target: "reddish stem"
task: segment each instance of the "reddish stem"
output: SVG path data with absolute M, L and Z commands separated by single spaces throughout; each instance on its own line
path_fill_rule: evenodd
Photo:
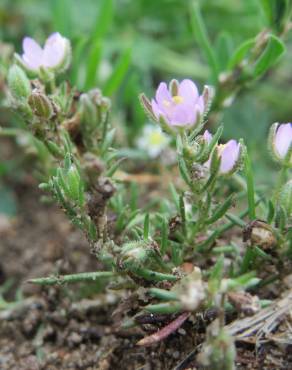
M 142 346 L 148 346 L 161 341 L 167 337 L 179 328 L 186 320 L 190 315 L 190 313 L 189 312 L 185 312 L 180 315 L 173 321 L 155 333 L 149 336 L 145 337 L 139 341 L 138 340 L 137 345 Z

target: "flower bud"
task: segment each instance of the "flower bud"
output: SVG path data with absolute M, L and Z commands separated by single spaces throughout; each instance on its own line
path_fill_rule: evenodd
M 120 268 L 125 269 L 141 267 L 146 261 L 153 251 L 153 247 L 149 243 L 142 240 L 140 241 L 130 242 L 123 245 L 121 250 L 119 264 Z
M 81 120 L 92 124 L 96 123 L 98 119 L 97 110 L 97 108 L 93 101 L 90 98 L 89 94 L 85 93 L 80 96 L 80 108 Z
M 34 90 L 31 94 L 28 99 L 28 103 L 32 110 L 34 114 L 38 117 L 42 119 L 48 120 L 53 116 L 54 112 L 52 104 L 50 100 L 44 93 L 37 91 Z
M 276 123 L 271 126 L 269 137 L 269 148 L 274 159 L 279 162 L 288 166 L 292 166 L 292 123 L 286 123 L 280 124 Z
M 8 85 L 12 94 L 13 97 L 17 100 L 26 100 L 30 94 L 31 92 L 31 87 L 30 82 L 24 71 L 18 66 L 14 65 L 9 69 L 8 74 Z
M 87 93 L 83 93 L 80 97 L 79 104 L 79 109 L 80 113 L 81 121 L 86 123 L 88 125 L 95 127 L 104 120 L 105 114 L 109 111 L 111 104 L 109 98 L 103 97 L 101 91 L 98 89 L 92 89 Z
M 290 180 L 282 187 L 281 192 L 279 196 L 279 204 L 286 210 L 288 218 L 291 217 L 292 217 L 292 180 Z
M 80 177 L 80 175 L 77 169 L 74 165 L 71 165 L 66 175 L 66 180 L 70 195 L 73 200 L 79 202 L 81 206 L 82 205 L 80 200 L 82 200 L 82 189 L 83 191 L 82 181 Z

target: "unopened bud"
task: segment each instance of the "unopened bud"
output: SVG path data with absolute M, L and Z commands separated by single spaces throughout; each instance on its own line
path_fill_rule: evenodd
M 33 112 L 37 117 L 48 120 L 52 117 L 54 113 L 52 104 L 50 100 L 45 94 L 38 91 L 33 91 L 29 97 L 28 102 Z
M 67 183 L 69 190 L 71 196 L 73 200 L 78 201 L 80 201 L 80 198 L 82 190 L 82 181 L 79 174 L 77 168 L 73 165 L 72 164 L 67 173 L 66 180 L 67 178 Z
M 81 120 L 89 123 L 93 124 L 97 121 L 98 117 L 97 112 L 97 108 L 93 101 L 90 98 L 89 94 L 85 93 L 80 96 L 80 110 Z
M 24 71 L 18 66 L 14 65 L 9 69 L 8 74 L 8 85 L 13 96 L 16 100 L 22 100 L 27 99 L 31 92 L 31 87 L 30 82 Z
M 268 143 L 271 154 L 275 160 L 286 166 L 291 167 L 292 165 L 292 123 L 286 123 L 280 124 L 276 123 L 271 126 L 270 130 Z

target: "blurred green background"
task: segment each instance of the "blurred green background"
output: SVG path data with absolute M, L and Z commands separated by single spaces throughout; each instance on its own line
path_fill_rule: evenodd
M 203 52 L 198 44 L 196 35 L 192 26 L 192 0 L 13 0 L 0 0 L 0 39 L 3 52 L 3 43 L 11 45 L 21 54 L 21 43 L 24 36 L 29 35 L 42 43 L 51 32 L 58 31 L 72 41 L 73 63 L 67 78 L 82 91 L 97 86 L 102 87 L 104 94 L 113 98 L 113 119 L 121 128 L 124 134 L 125 146 L 135 146 L 135 142 L 146 120 L 138 100 L 138 94 L 144 90 L 150 97 L 158 83 L 163 80 L 190 78 L 196 81 L 201 87 L 211 82 L 211 72 Z M 243 137 L 252 153 L 257 183 L 270 181 L 275 168 L 267 153 L 266 142 L 268 128 L 274 121 L 285 122 L 291 121 L 292 113 L 292 93 L 290 89 L 292 72 L 291 60 L 292 52 L 291 38 L 288 34 L 285 41 L 287 52 L 280 62 L 263 77 L 241 92 L 230 107 L 225 108 L 218 124 L 223 122 L 225 126 L 224 139 Z M 266 27 L 266 20 L 259 0 L 205 0 L 200 2 L 203 17 L 214 50 L 219 59 L 220 72 L 225 72 L 225 54 L 231 53 L 244 41 L 255 36 Z M 0 114 L 1 124 L 10 125 L 15 118 L 8 115 L 3 102 Z M 7 162 L 0 164 L 0 176 L 8 172 Z

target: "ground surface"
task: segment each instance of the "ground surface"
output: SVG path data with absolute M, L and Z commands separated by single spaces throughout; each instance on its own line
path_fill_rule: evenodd
M 193 318 L 187 321 L 178 332 L 159 344 L 144 348 L 136 346 L 137 341 L 145 335 L 158 329 L 158 324 L 148 324 L 136 329 L 123 330 L 118 327 L 116 321 L 117 312 L 113 315 L 121 300 L 112 293 L 100 295 L 96 294 L 89 300 L 85 289 L 73 287 L 41 288 L 25 283 L 28 278 L 45 276 L 55 273 L 66 273 L 94 271 L 97 265 L 95 257 L 90 254 L 86 240 L 67 221 L 60 210 L 55 207 L 39 202 L 40 193 L 30 190 L 38 187 L 29 176 L 15 190 L 19 209 L 17 218 L 11 223 L 2 218 L 0 228 L 0 284 L 12 283 L 4 296 L 11 302 L 18 298 L 20 287 L 24 297 L 17 303 L 0 310 L 0 369 L 30 370 L 39 369 L 121 369 L 135 370 L 200 369 L 196 363 L 194 349 L 202 340 L 207 322 L 200 318 Z M 292 356 L 288 345 L 276 346 L 268 343 L 255 352 L 254 344 L 238 344 L 238 369 L 292 369 Z M 161 318 L 161 322 L 167 323 L 168 318 Z M 79 296 L 76 302 L 77 291 Z

